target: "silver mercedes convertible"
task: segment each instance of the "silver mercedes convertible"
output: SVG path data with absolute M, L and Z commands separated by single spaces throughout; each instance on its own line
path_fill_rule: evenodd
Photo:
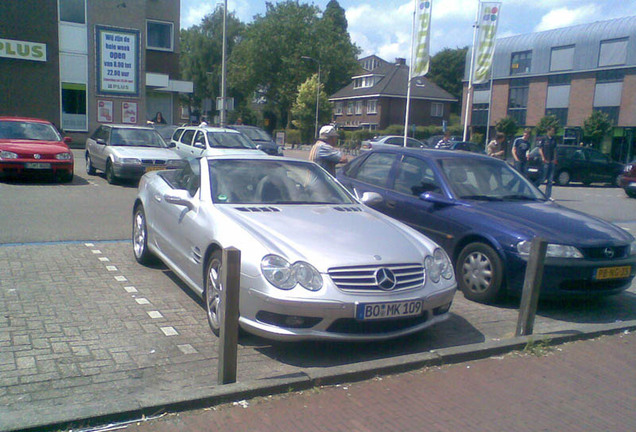
M 222 248 L 237 247 L 241 252 L 239 323 L 243 330 L 269 339 L 290 341 L 311 339 L 354 341 L 387 339 L 416 332 L 446 319 L 456 290 L 453 268 L 448 256 L 436 243 L 403 224 L 372 210 L 364 204 L 378 198 L 377 194 L 367 194 L 359 201 L 318 165 L 308 161 L 266 156 L 234 156 L 226 155 L 189 160 L 182 169 L 147 173 L 141 179 L 133 211 L 132 237 L 134 254 L 138 262 L 145 264 L 157 256 L 196 293 L 204 299 L 210 328 L 218 335 L 220 329 Z

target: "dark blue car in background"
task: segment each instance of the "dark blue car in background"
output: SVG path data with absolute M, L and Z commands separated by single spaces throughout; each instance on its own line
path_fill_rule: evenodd
M 636 244 L 631 234 L 608 222 L 564 207 L 547 198 L 529 181 L 503 161 L 483 155 L 465 152 L 395 148 L 371 151 L 349 162 L 338 174 L 338 179 L 359 198 L 365 192 L 376 192 L 383 198 L 374 208 L 407 224 L 428 236 L 443 246 L 453 261 L 459 287 L 467 298 L 481 302 L 492 302 L 505 292 L 519 293 L 522 288 L 532 240 L 538 236 L 548 241 L 548 247 L 541 290 L 541 296 L 579 296 L 617 294 L 628 288 L 636 273 Z

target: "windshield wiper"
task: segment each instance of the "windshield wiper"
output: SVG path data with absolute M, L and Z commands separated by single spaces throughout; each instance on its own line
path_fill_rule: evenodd
M 483 195 L 466 195 L 464 196 L 460 196 L 461 199 L 471 199 L 475 200 L 492 201 L 502 201 L 504 200 L 500 197 L 491 196 Z
M 536 201 L 537 199 L 538 198 L 532 196 L 517 194 L 514 194 L 510 195 L 506 195 L 502 197 L 505 200 L 517 200 Z

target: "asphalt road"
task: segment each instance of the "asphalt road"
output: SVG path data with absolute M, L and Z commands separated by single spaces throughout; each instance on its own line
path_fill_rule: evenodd
M 75 163 L 75 176 L 71 183 L 59 184 L 45 178 L 30 180 L 0 180 L 0 219 L 2 223 L 0 234 L 0 244 L 13 244 L 67 241 L 123 240 L 130 238 L 132 206 L 137 189 L 136 181 L 109 186 L 101 172 L 95 176 L 86 175 L 82 149 L 74 149 Z M 553 187 L 553 198 L 563 205 L 586 212 L 618 224 L 636 234 L 636 199 L 628 198 L 622 189 L 601 185 L 588 187 L 575 184 L 569 187 Z M 308 152 L 303 150 L 286 150 L 286 156 L 307 159 Z

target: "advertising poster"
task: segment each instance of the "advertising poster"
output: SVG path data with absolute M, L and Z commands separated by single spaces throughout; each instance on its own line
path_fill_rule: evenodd
M 124 30 L 97 26 L 96 30 L 97 68 L 97 92 L 103 94 L 132 95 L 137 95 L 139 86 L 138 68 L 139 60 L 139 32 L 132 30 Z
M 138 104 L 135 102 L 122 102 L 122 122 L 129 124 L 136 124 L 138 115 Z
M 113 102 L 105 100 L 97 100 L 97 121 L 100 123 L 113 123 Z

